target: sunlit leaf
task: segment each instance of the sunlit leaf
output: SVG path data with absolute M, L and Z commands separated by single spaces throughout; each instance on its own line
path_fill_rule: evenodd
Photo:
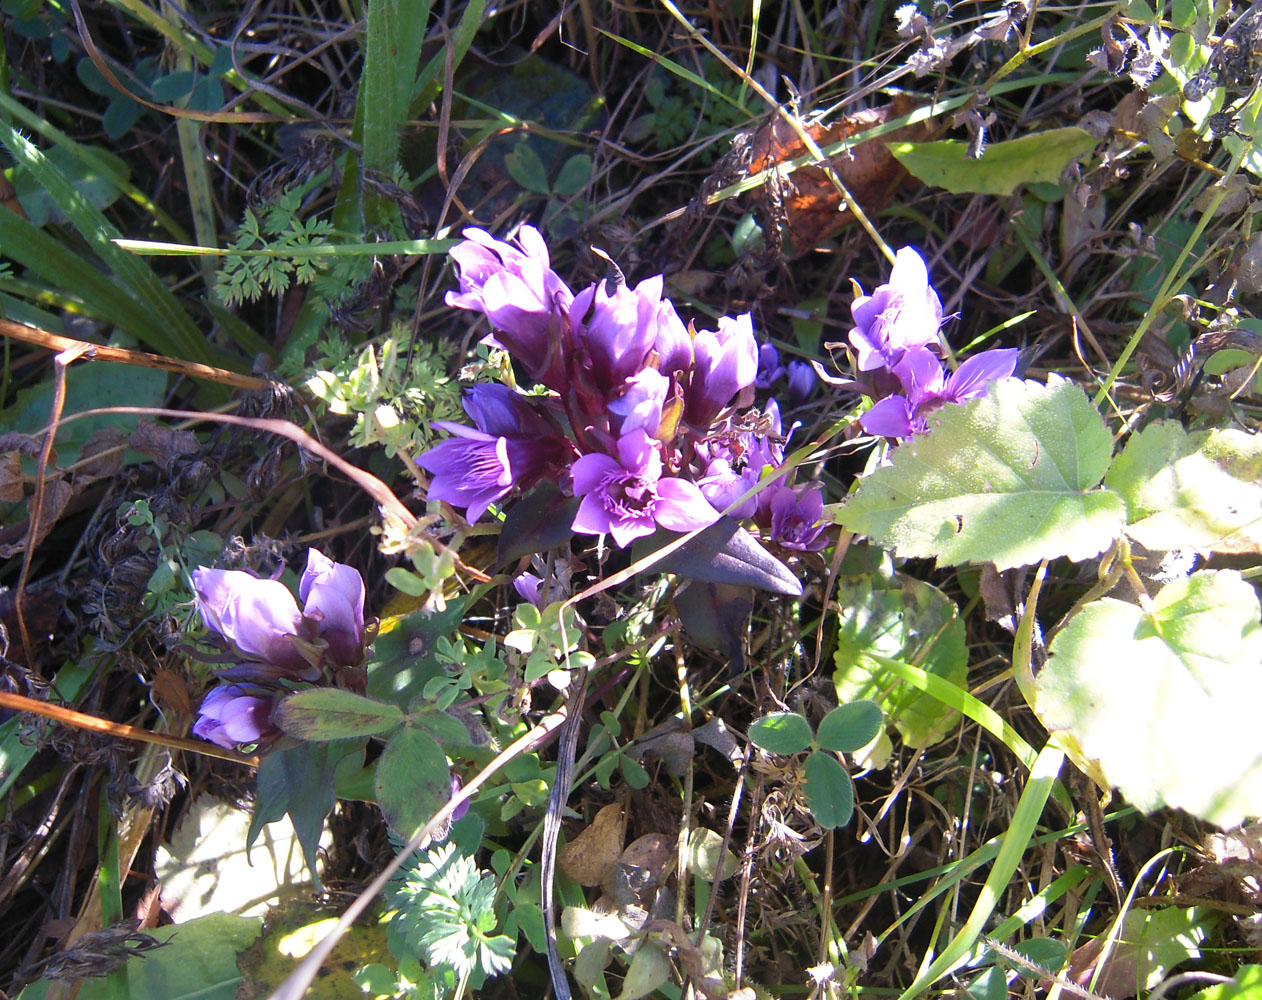
M 450 777 L 445 755 L 436 740 L 429 733 L 405 727 L 391 738 L 378 763 L 375 780 L 376 799 L 388 823 L 403 838 L 410 839 L 451 797 Z
M 1092 603 L 1075 616 L 1050 645 L 1050 658 L 1037 677 L 1036 713 L 1050 730 L 1069 730 L 1089 757 L 1097 759 L 1105 775 L 1141 810 L 1175 806 L 1221 826 L 1232 826 L 1245 816 L 1262 814 L 1262 729 L 1256 722 L 1257 705 L 1262 703 L 1262 629 L 1258 593 L 1236 571 L 1202 571 L 1169 584 L 1153 599 L 1151 616 L 1136 605 L 1109 597 Z
M 769 714 L 753 721 L 749 729 L 749 738 L 756 746 L 773 753 L 787 755 L 800 752 L 810 746 L 812 737 L 810 726 L 802 716 L 791 712 L 779 712 Z
M 399 725 L 405 719 L 402 710 L 395 705 L 378 701 L 335 688 L 312 688 L 289 695 L 280 702 L 274 714 L 277 725 L 289 735 L 302 740 L 321 741 L 344 739 L 383 733 Z
M 940 742 L 954 729 L 959 715 L 939 699 L 908 685 L 867 653 L 915 664 L 956 687 L 965 688 L 968 662 L 964 623 L 952 601 L 935 586 L 888 570 L 841 575 L 836 589 L 840 611 L 834 682 L 839 703 L 874 698 L 908 745 L 921 747 Z
M 1221 552 L 1257 552 L 1262 550 L 1262 437 L 1230 428 L 1188 433 L 1178 421 L 1158 421 L 1133 435 L 1110 469 L 1104 483 L 1124 497 L 1128 510 L 1127 534 L 1149 549 L 1160 551 L 1182 548 Z
M 1066 127 L 1022 136 L 1018 138 L 986 145 L 982 157 L 976 159 L 969 156 L 970 143 L 962 140 L 943 140 L 925 143 L 891 143 L 890 148 L 896 158 L 911 174 L 923 182 L 957 194 L 971 193 L 1007 196 L 1020 184 L 1057 182 L 1070 162 L 1090 152 L 1097 144 L 1096 138 L 1082 128 Z
M 828 751 L 853 752 L 865 746 L 874 739 L 880 731 L 883 721 L 883 714 L 879 705 L 872 701 L 862 700 L 841 705 L 829 712 L 820 723 L 817 730 L 817 743 Z
M 949 404 L 929 415 L 930 430 L 893 450 L 888 464 L 861 480 L 858 491 L 836 509 L 835 519 L 847 529 L 865 534 L 904 557 L 936 558 L 940 565 L 993 561 L 1000 570 L 1061 556 L 1082 561 L 1104 550 L 1122 530 L 1126 505 L 1115 492 L 1099 487 L 1111 457 L 1111 438 L 1103 420 L 1079 387 L 1053 374 L 1047 385 L 1008 378 L 991 384 L 988 395 L 961 405 Z

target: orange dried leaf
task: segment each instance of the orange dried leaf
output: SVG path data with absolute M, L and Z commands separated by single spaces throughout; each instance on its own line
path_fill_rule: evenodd
M 811 165 L 799 168 L 786 178 L 780 200 L 764 186 L 752 193 L 774 216 L 774 202 L 783 201 L 785 235 L 798 255 L 810 249 L 854 219 L 853 213 L 843 208 L 841 195 L 821 167 Z M 927 141 L 939 133 L 942 127 L 931 120 L 909 125 L 879 139 L 861 143 L 831 157 L 830 164 L 843 185 L 866 214 L 876 213 L 891 204 L 898 189 L 909 175 L 888 150 L 887 143 Z M 822 148 L 851 138 L 910 112 L 915 105 L 909 98 L 899 96 L 883 107 L 864 109 L 830 123 L 807 126 L 806 133 Z M 750 174 L 805 155 L 808 151 L 789 123 L 779 116 L 774 116 L 753 135 Z

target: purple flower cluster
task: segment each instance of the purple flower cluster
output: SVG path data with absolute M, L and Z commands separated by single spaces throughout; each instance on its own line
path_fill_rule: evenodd
M 226 683 L 211 690 L 204 699 L 193 727 L 194 734 L 226 748 L 273 743 L 281 734 L 270 718 L 277 693 L 296 682 L 309 682 L 331 677 L 343 682 L 354 676 L 364 657 L 364 581 L 355 568 L 334 561 L 312 548 L 299 585 L 299 598 L 305 603 L 301 612 L 291 592 L 279 580 L 258 578 L 247 572 L 199 567 L 192 574 L 198 607 L 205 625 L 222 638 L 236 664 L 217 673 Z
M 941 301 L 929 282 L 926 264 L 914 249 L 907 247 L 898 251 L 889 282 L 878 287 L 871 295 L 859 294 L 850 307 L 856 326 L 848 336 L 854 352 L 858 386 L 877 402 L 859 419 L 866 433 L 901 440 L 927 430 L 926 414 L 948 403 L 957 403 L 986 394 L 987 382 L 1011 376 L 1017 360 L 1017 349 L 1000 349 L 983 352 L 963 362 L 956 371 L 948 376 L 940 359 L 939 331 L 944 321 Z
M 466 391 L 464 406 L 474 426 L 441 424 L 453 436 L 421 456 L 417 463 L 433 475 L 427 497 L 464 509 L 467 520 L 477 521 L 491 505 L 547 479 L 581 500 L 571 526 L 578 534 L 609 535 L 619 548 L 662 528 L 681 533 L 708 526 L 762 475 L 763 467 L 783 462 L 778 411 L 759 433 L 742 430 L 741 412 L 751 405 L 762 365 L 765 386 L 788 372 L 790 398 L 803 401 L 815 387 L 813 370 L 796 362 L 782 369 L 775 348 L 757 346 L 750 316 L 720 317 L 713 331 L 687 327 L 663 292 L 663 276 L 648 277 L 634 286 L 600 281 L 575 294 L 551 268 L 547 247 L 537 230 L 523 226 L 514 246 L 473 228 L 451 253 L 459 269 L 459 291 L 447 294 L 448 305 L 484 313 L 493 329 L 483 342 L 506 351 L 547 394 L 526 396 L 500 384 L 477 384 Z M 730 511 L 737 518 L 755 518 L 767 537 L 790 549 L 813 550 L 824 546 L 817 510 L 823 493 L 780 484 L 780 514 L 772 513 L 770 490 Z

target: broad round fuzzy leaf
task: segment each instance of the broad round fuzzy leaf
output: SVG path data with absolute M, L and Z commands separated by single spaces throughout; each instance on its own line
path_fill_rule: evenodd
M 858 491 L 836 509 L 836 522 L 908 557 L 936 558 L 939 565 L 992 561 L 1001 570 L 1062 556 L 1078 561 L 1100 553 L 1122 532 L 1126 506 L 1115 492 L 1097 487 L 1108 468 L 1112 441 L 1102 418 L 1077 385 L 1053 375 L 1046 385 L 1011 378 L 992 383 L 986 396 L 961 405 L 949 404 L 929 415 L 930 430 L 902 444 L 891 453 L 890 464 L 862 479 Z
M 419 696 L 429 681 L 444 674 L 444 665 L 435 654 L 440 637 L 453 635 L 463 619 L 467 598 L 448 601 L 446 611 L 432 613 L 427 610 L 417 610 L 410 613 L 384 615 L 373 648 L 373 659 L 367 663 L 367 695 L 405 707 Z
M 1262 548 L 1262 437 L 1232 429 L 1188 433 L 1178 421 L 1158 421 L 1132 436 L 1110 469 L 1104 483 L 1124 497 L 1128 510 L 1127 534 L 1150 550 L 1161 551 L 1183 548 L 1230 553 L 1258 553 Z
M 749 738 L 755 745 L 769 752 L 784 755 L 796 754 L 811 746 L 812 736 L 809 725 L 802 716 L 791 712 L 772 713 L 756 720 L 750 725 Z
M 839 578 L 836 595 L 841 610 L 835 660 L 834 683 L 839 703 L 874 698 L 908 746 L 928 747 L 946 738 L 955 728 L 959 713 L 931 695 L 915 689 L 865 654 L 872 653 L 916 665 L 954 685 L 966 689 L 968 657 L 964 624 L 954 603 L 937 588 L 925 582 L 892 573 L 892 568 L 884 567 L 878 570 L 848 574 Z
M 893 143 L 890 148 L 897 160 L 915 177 L 927 184 L 943 188 L 955 194 L 974 193 L 1007 196 L 1021 183 L 1056 183 L 1069 162 L 1092 151 L 1097 143 L 1096 138 L 1082 128 L 1068 127 L 1031 134 L 1015 139 L 986 145 L 981 158 L 969 156 L 970 143 L 958 139 L 924 143 Z
M 387 822 L 403 839 L 410 839 L 451 797 L 450 776 L 446 758 L 439 744 L 428 733 L 404 727 L 390 739 L 378 763 L 375 781 L 376 799 Z
M 281 701 L 274 714 L 275 722 L 287 735 L 307 741 L 326 741 L 361 737 L 383 733 L 399 725 L 404 719 L 404 713 L 396 706 L 334 688 L 313 688 L 292 694 Z
M 880 707 L 875 701 L 861 700 L 839 706 L 828 713 L 817 728 L 817 743 L 825 749 L 842 752 L 853 752 L 865 746 L 875 738 L 881 729 L 884 717 Z
M 1262 631 L 1258 594 L 1237 572 L 1224 570 L 1200 572 L 1166 585 L 1154 600 L 1151 617 L 1134 605 L 1106 597 L 1087 606 L 1053 640 L 1050 659 L 1037 676 L 1036 713 L 1049 730 L 1068 730 L 1088 757 L 1097 759 L 1106 777 L 1142 810 L 1154 810 L 1164 805 L 1181 808 L 1219 826 L 1232 826 L 1248 815 L 1262 815 L 1262 729 L 1257 722 L 1257 706 L 1262 703 Z
M 468 727 L 459 719 L 431 705 L 415 704 L 411 706 L 408 716 L 409 725 L 427 732 L 442 744 L 452 748 L 464 748 L 473 745 Z
M 831 829 L 843 826 L 850 821 L 854 810 L 854 796 L 852 780 L 843 766 L 829 752 L 817 750 L 808 757 L 804 769 L 806 777 L 805 794 L 814 819 L 824 828 Z

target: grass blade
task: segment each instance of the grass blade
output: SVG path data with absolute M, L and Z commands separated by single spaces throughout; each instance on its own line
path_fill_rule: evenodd
M 142 319 L 128 324 L 130 332 L 159 351 L 187 360 L 210 363 L 216 360 L 203 335 L 179 301 L 146 264 L 113 244 L 111 240 L 121 235 L 107 218 L 78 194 L 46 160 L 40 151 L 16 132 L 7 122 L 0 122 L 0 142 L 49 194 L 101 260 L 105 263 L 121 287 L 127 290 Z M 5 250 L 13 255 L 17 249 L 6 240 Z M 61 275 L 50 279 L 55 284 L 62 284 Z

